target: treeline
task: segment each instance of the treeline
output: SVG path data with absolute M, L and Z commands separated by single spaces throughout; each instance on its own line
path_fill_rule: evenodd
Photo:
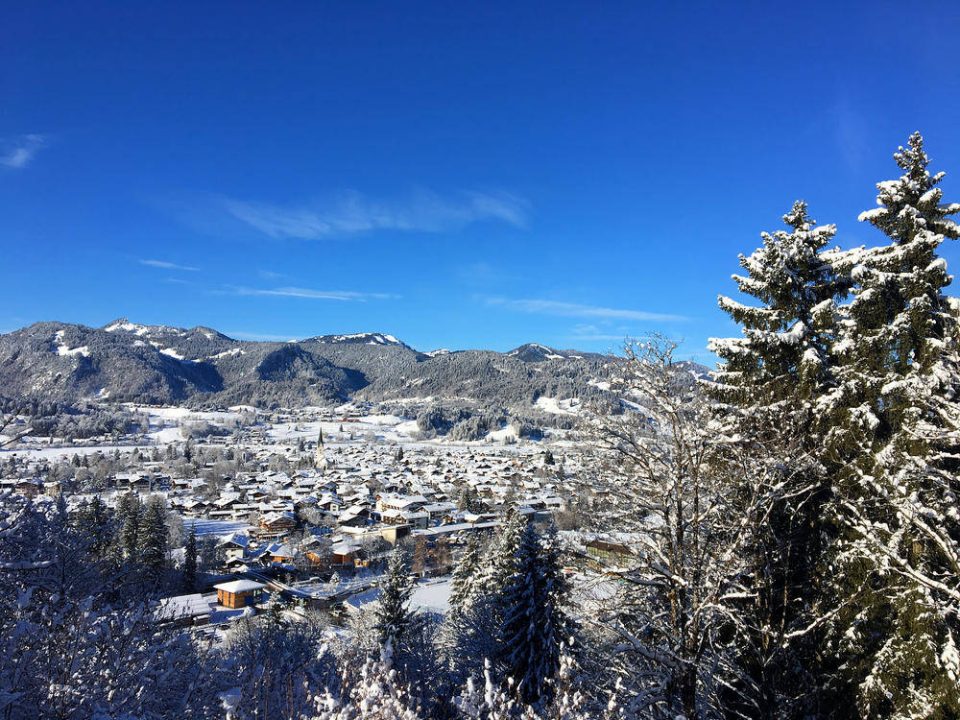
M 622 492 L 613 507 L 634 522 L 636 560 L 622 578 L 629 586 L 603 624 L 622 643 L 607 661 L 633 711 L 639 717 L 860 718 L 952 718 L 960 716 L 960 510 L 958 504 L 960 457 L 960 370 L 958 304 L 943 293 L 951 279 L 937 250 L 944 240 L 960 238 L 960 228 L 952 219 L 960 204 L 942 202 L 941 173 L 931 173 L 919 133 L 894 155 L 902 175 L 878 184 L 877 207 L 859 216 L 887 236 L 885 246 L 844 250 L 832 246 L 836 226 L 815 224 L 804 202 L 797 202 L 784 217 L 786 229 L 762 234 L 763 246 L 739 260 L 744 273 L 733 277 L 749 304 L 721 296 L 720 305 L 742 329 L 741 337 L 711 341 L 722 362 L 710 380 L 695 388 L 673 358 L 673 346 L 662 341 L 632 347 L 631 366 L 618 387 L 639 411 L 600 418 L 598 437 Z
M 194 590 L 203 554 L 193 533 L 185 539 L 185 558 L 177 570 L 169 565 L 169 521 L 161 499 L 122 495 L 114 513 L 95 499 L 69 514 L 63 501 L 2 495 L 0 505 L 0 574 L 6 592 L 0 594 L 0 713 L 6 718 L 238 718 L 431 718 L 505 717 L 523 711 L 530 717 L 562 717 L 561 708 L 582 706 L 568 671 L 573 659 L 563 651 L 575 631 L 562 610 L 566 594 L 554 541 L 513 515 L 503 534 L 485 548 L 473 543 L 457 572 L 452 612 L 447 620 L 411 610 L 412 564 L 403 547 L 393 552 L 375 611 L 358 620 L 355 637 L 345 641 L 330 632 L 330 618 L 310 612 L 292 613 L 275 604 L 262 615 L 235 620 L 222 641 L 211 642 L 159 621 L 157 598 Z

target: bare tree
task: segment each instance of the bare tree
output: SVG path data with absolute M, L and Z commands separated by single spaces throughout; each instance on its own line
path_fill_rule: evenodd
M 742 483 L 732 482 L 733 477 L 741 478 L 749 471 L 712 419 L 712 412 L 687 364 L 674 362 L 675 343 L 657 337 L 652 342 L 627 346 L 628 361 L 615 387 L 623 400 L 623 413 L 595 415 L 592 421 L 602 458 L 603 476 L 610 482 L 614 499 L 607 525 L 625 531 L 619 536 L 633 552 L 632 560 L 613 572 L 621 578 L 615 594 L 592 621 L 607 639 L 605 665 L 620 677 L 621 694 L 634 713 L 652 717 L 706 717 L 718 711 L 726 682 L 737 673 L 732 645 L 738 632 L 733 602 L 743 594 L 740 579 L 746 518 L 734 509 L 743 506 Z
M 32 428 L 29 422 L 26 427 L 18 428 L 15 426 L 19 420 L 20 416 L 27 407 L 23 404 L 12 404 L 8 410 L 2 411 L 3 406 L 0 402 L 0 449 L 5 447 L 12 446 L 31 432 Z

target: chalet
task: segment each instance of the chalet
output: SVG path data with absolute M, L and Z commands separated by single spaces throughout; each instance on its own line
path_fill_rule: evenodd
M 139 472 L 132 472 L 130 473 L 118 473 L 115 477 L 116 484 L 118 489 L 133 491 L 140 493 L 148 493 L 152 491 L 153 487 L 153 480 L 150 474 Z
M 154 611 L 153 617 L 156 622 L 163 624 L 169 624 L 181 627 L 185 627 L 193 625 L 203 625 L 208 623 L 212 613 L 211 600 L 198 593 L 192 594 L 163 598 Z
M 429 518 L 430 522 L 445 520 L 452 517 L 456 512 L 457 509 L 455 504 L 450 502 L 440 502 L 424 505 L 420 510 L 427 513 Z
M 183 515 L 196 518 L 203 516 L 207 509 L 207 504 L 195 498 L 190 498 L 181 503 L 180 507 Z
M 351 540 L 344 540 L 344 541 L 334 544 L 331 549 L 332 564 L 343 566 L 353 566 L 360 556 L 361 548 L 359 544 Z
M 235 534 L 220 542 L 219 547 L 223 553 L 225 560 L 230 561 L 236 559 L 242 559 L 249 552 L 250 540 L 246 535 L 239 534 Z
M 341 511 L 338 520 L 341 526 L 363 527 L 368 524 L 370 517 L 370 509 L 364 505 L 354 505 Z
M 259 527 L 261 535 L 281 536 L 287 533 L 294 529 L 296 525 L 296 521 L 292 512 L 267 512 L 260 517 Z
M 240 499 L 239 493 L 231 493 L 222 495 L 214 501 L 208 514 L 211 519 L 228 519 L 233 517 L 234 506 L 238 504 Z
M 252 580 L 241 579 L 215 585 L 214 588 L 217 592 L 217 599 L 219 604 L 226 608 L 235 609 L 254 606 L 259 603 L 266 585 Z
M 293 564 L 296 556 L 294 549 L 289 544 L 271 543 L 267 548 L 266 556 L 269 557 L 269 561 L 273 563 L 288 564 Z
M 332 564 L 333 560 L 329 546 L 319 542 L 319 539 L 314 539 L 318 542 L 313 542 L 305 546 L 304 552 L 304 556 L 311 566 L 315 567 L 325 568 Z
M 27 479 L 22 479 L 17 482 L 15 486 L 16 492 L 29 498 L 34 498 L 41 494 L 43 490 L 43 484 L 41 480 Z
M 597 539 L 586 541 L 585 547 L 588 557 L 598 566 L 604 566 L 621 567 L 633 561 L 635 557 L 633 551 L 627 546 L 623 544 Z
M 377 503 L 377 510 L 383 513 L 390 510 L 405 511 L 412 511 L 417 510 L 428 503 L 427 498 L 422 495 L 404 495 L 392 493 L 385 493 L 378 498 Z

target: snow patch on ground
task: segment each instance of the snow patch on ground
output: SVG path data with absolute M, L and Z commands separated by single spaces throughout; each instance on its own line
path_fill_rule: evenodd
M 516 441 L 518 438 L 518 434 L 512 425 L 508 425 L 500 430 L 489 432 L 486 437 L 489 441 L 505 442 L 511 439 Z
M 411 606 L 417 608 L 445 614 L 449 610 L 452 587 L 452 578 L 442 578 L 444 579 L 429 580 L 417 584 L 411 596 Z
M 206 358 L 208 360 L 214 360 L 226 357 L 246 354 L 245 351 L 240 348 L 232 348 L 232 349 L 221 352 Z
M 64 331 L 60 330 L 55 335 L 57 342 L 57 354 L 60 356 L 71 356 L 80 355 L 86 357 L 90 357 L 89 346 L 83 346 L 75 348 L 71 348 L 63 342 Z
M 168 444 L 178 442 L 183 440 L 183 436 L 179 428 L 180 427 L 171 427 L 160 430 L 151 432 L 147 435 L 153 443 L 160 444 Z
M 581 403 L 579 399 L 570 399 L 560 400 L 548 397 L 539 397 L 536 403 L 536 407 L 548 413 L 563 415 L 575 415 L 579 413 L 581 407 Z

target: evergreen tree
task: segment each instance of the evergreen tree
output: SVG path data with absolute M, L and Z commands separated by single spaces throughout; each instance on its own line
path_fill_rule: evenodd
M 118 532 L 116 547 L 121 558 L 136 558 L 139 542 L 141 518 L 143 511 L 143 506 L 138 496 L 132 492 L 127 492 L 117 500 L 116 511 L 116 520 Z
M 500 536 L 488 558 L 477 577 L 474 594 L 492 597 L 498 596 L 503 590 L 515 569 L 515 556 L 527 523 L 527 518 L 511 508 L 502 524 Z
M 503 622 L 498 639 L 498 659 L 504 669 L 504 675 L 512 681 L 512 688 L 525 703 L 534 704 L 548 700 L 550 695 L 550 683 L 559 669 L 561 652 L 566 622 L 561 608 L 565 587 L 556 550 L 552 545 L 545 547 L 533 523 L 529 523 L 523 530 L 515 556 L 515 569 L 503 589 L 500 602 L 503 609 Z
M 197 579 L 198 551 L 195 525 L 191 524 L 190 530 L 185 547 L 185 552 L 183 576 L 184 589 L 188 592 L 195 592 L 197 585 Z
M 88 538 L 89 550 L 93 555 L 102 560 L 109 556 L 114 539 L 114 522 L 110 512 L 99 496 L 95 496 L 89 501 L 82 501 L 77 510 L 73 522 L 77 530 Z
M 758 306 L 746 305 L 724 296 L 719 296 L 719 305 L 743 330 L 743 338 L 711 339 L 710 347 L 722 360 L 710 389 L 715 396 L 742 410 L 740 416 L 752 418 L 759 427 L 787 420 L 803 431 L 817 412 L 811 400 L 816 399 L 831 382 L 830 348 L 836 331 L 836 298 L 844 292 L 847 283 L 834 265 L 836 253 L 823 252 L 837 231 L 834 225 L 816 226 L 804 201 L 797 201 L 783 219 L 791 230 L 760 234 L 764 245 L 748 256 L 740 255 L 740 264 L 747 272 L 745 276 L 733 275 L 740 291 L 760 301 Z
M 413 620 L 414 614 L 409 608 L 409 602 L 413 589 L 413 580 L 409 570 L 404 551 L 398 545 L 391 554 L 376 610 L 375 624 L 378 634 L 378 640 L 388 657 L 402 641 Z
M 166 566 L 168 538 L 168 530 L 166 518 L 166 504 L 160 496 L 151 496 L 145 504 L 139 537 L 139 544 L 140 560 L 147 570 L 150 577 L 155 581 L 159 580 Z
M 955 643 L 960 634 L 960 521 L 957 511 L 960 428 L 957 313 L 942 291 L 952 281 L 937 251 L 943 240 L 960 238 L 960 227 L 949 217 L 960 212 L 960 204 L 942 204 L 941 173 L 930 174 L 921 136 L 917 133 L 893 156 L 904 175 L 878 184 L 878 207 L 860 215 L 888 236 L 890 244 L 861 251 L 853 260 L 854 294 L 840 347 L 839 388 L 830 396 L 841 418 L 827 438 L 827 445 L 838 458 L 838 514 L 844 529 L 836 557 L 838 606 L 835 646 L 841 652 L 841 679 L 864 715 L 904 717 L 955 717 L 960 715 L 960 654 Z
M 743 713 L 759 717 L 777 718 L 817 713 L 817 697 L 814 692 L 817 650 L 814 616 L 820 604 L 818 587 L 825 540 L 831 534 L 823 511 L 830 499 L 829 473 L 816 456 L 824 421 L 821 400 L 835 386 L 833 350 L 838 324 L 837 300 L 845 293 L 850 281 L 837 266 L 843 255 L 826 249 L 836 231 L 833 225 L 816 227 L 803 201 L 797 201 L 783 219 L 789 230 L 760 234 L 764 245 L 739 261 L 748 274 L 733 277 L 741 291 L 759 302 L 749 306 L 721 295 L 719 304 L 743 330 L 742 337 L 711 340 L 711 348 L 723 360 L 706 388 L 718 401 L 718 419 L 751 457 L 766 462 L 768 470 L 750 473 L 739 493 L 745 508 L 751 507 L 749 549 L 751 564 L 743 583 L 749 588 L 742 614 L 752 620 L 739 644 L 739 661 L 749 676 L 727 702 L 732 705 L 743 703 Z
M 459 574 L 455 608 L 448 617 L 448 629 L 453 638 L 453 656 L 460 671 L 468 676 L 479 676 L 484 659 L 494 659 L 498 652 L 499 635 L 504 618 L 503 592 L 515 570 L 516 555 L 526 523 L 526 518 L 512 510 L 503 523 L 499 537 L 482 549 L 478 545 L 475 559 L 465 556 Z M 471 573 L 469 566 L 475 563 L 476 567 Z
M 450 609 L 451 614 L 458 615 L 469 610 L 474 600 L 475 582 L 477 575 L 480 570 L 483 557 L 481 540 L 477 532 L 469 534 L 464 552 L 453 573 L 451 584 Z
M 469 484 L 465 484 L 461 490 L 458 499 L 457 506 L 460 511 L 467 512 L 477 512 L 480 507 L 480 502 L 475 488 Z

